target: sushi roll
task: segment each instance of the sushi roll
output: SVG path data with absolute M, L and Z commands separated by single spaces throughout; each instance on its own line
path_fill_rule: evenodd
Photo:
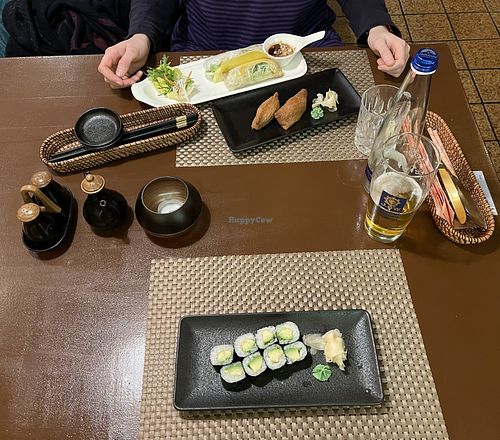
M 294 323 L 290 321 L 283 323 L 276 326 L 276 334 L 279 344 L 283 345 L 287 345 L 297 341 L 300 336 L 300 332 L 298 326 Z
M 258 352 L 250 355 L 244 358 L 242 362 L 244 370 L 248 376 L 254 377 L 259 375 L 264 372 L 267 368 L 265 361 L 261 354 Z
M 273 344 L 264 350 L 264 357 L 267 367 L 272 370 L 276 370 L 282 367 L 286 362 L 286 357 L 283 351 L 282 347 L 277 344 Z
M 234 343 L 234 348 L 236 353 L 239 357 L 243 358 L 257 351 L 258 349 L 256 342 L 255 336 L 251 333 L 246 334 L 242 335 L 237 338 Z
M 292 364 L 298 362 L 302 360 L 306 357 L 307 353 L 307 348 L 302 342 L 298 341 L 287 345 L 282 348 L 285 354 L 287 364 Z
M 228 383 L 235 383 L 243 380 L 246 376 L 241 362 L 236 362 L 231 364 L 223 366 L 220 371 L 221 376 L 224 381 Z
M 232 345 L 226 344 L 228 345 L 218 345 L 212 348 L 210 354 L 210 361 L 213 366 L 222 366 L 231 364 L 233 362 L 234 350 Z
M 256 335 L 256 340 L 257 344 L 260 349 L 264 349 L 273 344 L 277 342 L 276 334 L 276 330 L 274 326 L 269 326 L 257 330 Z

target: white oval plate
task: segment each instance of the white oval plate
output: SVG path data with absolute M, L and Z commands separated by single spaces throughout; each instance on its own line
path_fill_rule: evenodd
M 223 82 L 218 83 L 214 83 L 206 79 L 203 64 L 206 58 L 177 66 L 185 76 L 191 71 L 191 76 L 195 82 L 195 88 L 190 97 L 189 103 L 193 104 L 197 104 L 236 94 L 301 77 L 307 72 L 307 65 L 302 53 L 298 53 L 294 60 L 287 66 L 283 68 L 284 76 L 275 78 L 236 90 L 228 90 L 225 86 Z M 150 80 L 147 78 L 132 85 L 131 90 L 134 98 L 151 106 L 156 107 L 178 103 L 179 102 L 158 94 Z

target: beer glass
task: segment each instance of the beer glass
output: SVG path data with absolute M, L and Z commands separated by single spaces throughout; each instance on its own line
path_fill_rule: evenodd
M 427 196 L 435 177 L 440 161 L 439 152 L 431 140 L 426 137 L 413 133 L 402 133 L 390 138 L 385 142 L 383 150 L 383 159 L 375 168 L 372 177 L 365 220 L 365 228 L 368 234 L 372 239 L 385 243 L 392 243 L 402 235 L 416 212 Z

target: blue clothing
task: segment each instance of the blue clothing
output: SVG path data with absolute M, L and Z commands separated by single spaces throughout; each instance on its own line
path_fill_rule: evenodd
M 9 37 L 9 34 L 4 25 L 2 15 L 4 7 L 7 2 L 7 0 L 0 0 L 0 57 L 4 57 L 5 55 L 5 51 Z
M 180 18 L 174 28 L 172 35 L 172 50 L 232 49 L 247 46 L 251 44 L 263 42 L 269 35 L 276 33 L 290 33 L 305 35 L 321 30 L 327 30 L 325 38 L 317 44 L 324 46 L 337 46 L 342 44 L 340 38 L 331 26 L 335 19 L 333 11 L 329 8 L 324 0 L 245 0 L 241 1 L 201 0 L 189 0 L 181 3 Z
M 300 35 L 305 35 L 323 30 L 327 31 L 325 38 L 314 45 L 319 46 L 337 46 L 342 44 L 338 34 L 331 28 L 336 16 L 325 0 L 131 0 L 129 36 L 139 33 L 145 34 L 151 39 L 153 50 L 157 51 L 167 49 L 164 37 L 170 38 L 171 50 L 178 51 L 194 51 L 201 50 L 234 49 L 262 42 L 271 34 L 285 32 Z M 394 26 L 389 16 L 383 0 L 338 0 L 348 19 L 360 43 L 368 30 L 377 25 Z

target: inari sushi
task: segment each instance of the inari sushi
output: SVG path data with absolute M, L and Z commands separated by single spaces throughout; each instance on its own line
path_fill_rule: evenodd
M 276 370 L 280 368 L 286 364 L 286 357 L 281 346 L 276 344 L 270 346 L 264 350 L 264 358 L 268 368 L 272 370 Z
M 251 125 L 251 128 L 255 130 L 260 130 L 272 121 L 276 112 L 277 112 L 280 106 L 278 92 L 275 92 L 273 95 L 260 104 L 260 105 L 257 109 L 256 113 Z
M 242 335 L 237 338 L 234 343 L 234 348 L 236 353 L 239 357 L 243 358 L 257 351 L 258 349 L 256 342 L 255 336 L 251 332 L 246 334 Z
M 274 326 L 267 326 L 269 327 L 264 327 L 257 330 L 256 335 L 256 340 L 257 344 L 260 349 L 264 349 L 273 344 L 277 342 L 276 334 L 276 330 Z
M 243 359 L 242 363 L 245 371 L 248 376 L 252 376 L 254 377 L 259 375 L 264 372 L 267 368 L 265 361 L 261 354 L 258 352 L 253 354 L 252 354 Z
M 298 362 L 302 360 L 306 357 L 307 353 L 307 348 L 302 342 L 298 341 L 287 345 L 282 348 L 285 354 L 287 364 L 292 364 Z
M 221 376 L 224 381 L 228 383 L 235 383 L 240 381 L 244 379 L 246 375 L 241 362 L 236 362 L 222 367 L 220 371 Z
M 221 366 L 230 364 L 233 362 L 234 350 L 232 345 L 226 344 L 228 345 L 218 345 L 212 348 L 210 354 L 210 359 L 213 366 Z
M 276 328 L 276 335 L 278 339 L 279 344 L 284 345 L 290 344 L 297 341 L 300 337 L 300 332 L 298 327 L 294 322 L 289 321 L 284 323 L 277 325 Z
M 283 129 L 287 130 L 300 119 L 306 110 L 307 106 L 307 98 L 308 94 L 306 89 L 301 89 L 298 93 L 286 101 L 286 102 L 274 115 L 276 119 Z

